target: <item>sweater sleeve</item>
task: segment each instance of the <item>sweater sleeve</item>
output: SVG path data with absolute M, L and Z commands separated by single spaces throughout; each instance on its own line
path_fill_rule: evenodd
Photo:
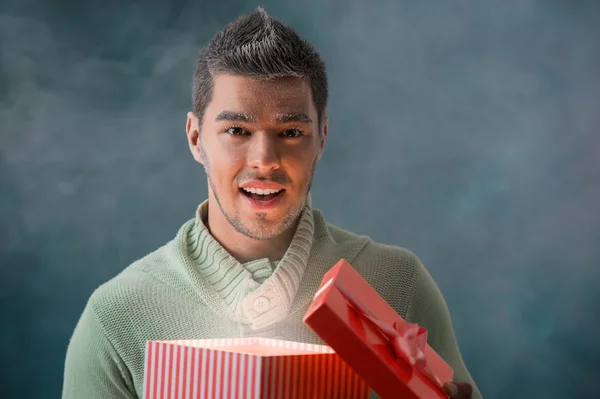
M 459 349 L 448 308 L 439 288 L 425 267 L 418 261 L 413 291 L 408 305 L 407 320 L 419 324 L 428 330 L 428 343 L 454 370 L 454 381 L 460 381 L 469 382 L 473 387 L 472 399 L 482 399 L 481 394 L 465 364 Z
M 75 329 L 67 349 L 65 364 L 62 399 L 78 399 L 82 398 L 95 399 L 133 399 L 137 398 L 134 392 L 129 374 L 123 362 L 106 335 L 103 327 L 95 314 L 91 300 L 86 307 Z

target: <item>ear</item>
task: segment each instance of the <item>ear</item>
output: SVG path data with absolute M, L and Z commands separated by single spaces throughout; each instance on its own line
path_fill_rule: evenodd
M 320 160 L 324 152 L 326 142 L 328 135 L 328 117 L 326 116 L 324 120 L 321 134 L 320 143 L 319 153 L 317 162 L 320 162 Z
M 190 150 L 195 160 L 203 165 L 204 163 L 200 146 L 200 131 L 199 120 L 196 115 L 192 112 L 188 112 L 187 116 L 186 129 L 186 133 Z

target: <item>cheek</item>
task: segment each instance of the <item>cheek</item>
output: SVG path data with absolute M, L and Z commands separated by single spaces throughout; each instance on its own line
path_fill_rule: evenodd
M 237 148 L 220 147 L 217 151 L 211 153 L 211 167 L 213 178 L 217 178 L 221 186 L 227 187 L 232 185 L 238 173 L 243 170 L 244 160 L 244 154 Z
M 236 164 L 242 162 L 246 151 L 245 146 L 241 145 L 238 143 L 233 142 L 233 140 L 222 139 L 217 142 L 219 155 L 223 162 L 224 163 Z
M 292 180 L 298 185 L 303 185 L 308 184 L 308 180 L 314 167 L 317 155 L 317 151 L 312 151 L 312 147 L 310 150 L 302 151 L 292 151 L 286 156 L 285 169 Z

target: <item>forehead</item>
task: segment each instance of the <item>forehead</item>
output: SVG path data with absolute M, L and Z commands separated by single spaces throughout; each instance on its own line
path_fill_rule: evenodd
M 237 75 L 221 74 L 214 77 L 212 99 L 206 111 L 218 113 L 225 110 L 251 113 L 256 115 L 260 118 L 267 118 L 273 115 L 288 112 L 303 112 L 316 118 L 316 110 L 313 104 L 310 84 L 306 79 L 290 77 L 271 79 L 269 80 Z

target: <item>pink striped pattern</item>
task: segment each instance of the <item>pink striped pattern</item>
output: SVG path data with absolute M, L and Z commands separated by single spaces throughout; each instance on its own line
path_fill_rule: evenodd
M 195 399 L 199 398 L 264 399 L 342 398 L 361 399 L 369 397 L 369 389 L 362 379 L 339 357 L 328 346 L 316 345 L 262 338 L 162 341 L 148 341 L 146 348 L 144 394 L 144 399 Z M 237 346 L 259 349 L 281 350 L 285 355 L 258 356 L 250 353 L 236 352 L 227 348 Z M 291 350 L 298 350 L 298 354 L 289 354 Z

